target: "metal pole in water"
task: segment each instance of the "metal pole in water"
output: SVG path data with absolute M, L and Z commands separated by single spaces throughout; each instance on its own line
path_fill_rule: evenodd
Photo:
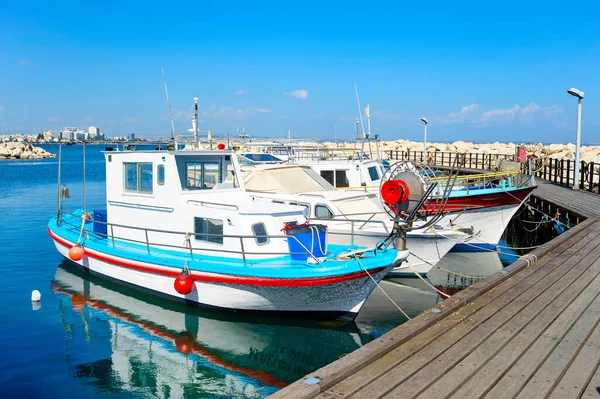
M 86 211 L 86 143 L 87 142 L 83 141 L 83 206 L 84 214 Z
M 57 207 L 56 216 L 57 224 L 59 224 L 60 213 L 61 207 L 61 171 L 62 149 L 62 143 L 59 142 L 58 159 L 58 168 L 57 189 Z

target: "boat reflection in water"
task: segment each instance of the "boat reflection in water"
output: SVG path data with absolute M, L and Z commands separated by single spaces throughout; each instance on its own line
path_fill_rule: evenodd
M 157 299 L 123 288 L 90 275 L 65 260 L 57 269 L 52 288 L 58 296 L 62 320 L 65 328 L 67 365 L 74 375 L 106 392 L 118 392 L 129 391 L 161 398 L 196 397 L 264 397 L 284 386 L 358 348 L 371 339 L 359 334 L 354 323 L 337 322 L 321 323 L 306 321 L 290 325 L 289 319 L 278 319 L 271 316 L 261 318 L 202 310 Z

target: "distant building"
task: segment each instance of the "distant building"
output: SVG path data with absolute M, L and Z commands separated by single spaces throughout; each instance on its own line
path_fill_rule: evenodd
M 135 135 L 136 134 L 132 133 L 130 135 L 130 140 L 135 140 Z
M 94 126 L 90 126 L 88 129 L 88 137 L 91 141 L 92 140 L 100 139 L 100 130 L 99 128 Z

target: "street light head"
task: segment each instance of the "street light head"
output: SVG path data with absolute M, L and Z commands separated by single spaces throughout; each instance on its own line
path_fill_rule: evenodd
M 421 117 L 421 121 L 425 123 L 426 124 L 428 124 L 428 120 L 427 119 L 423 117 L 422 119 Z
M 567 92 L 571 95 L 576 97 L 580 99 L 583 99 L 584 97 L 584 92 L 579 90 L 575 88 L 569 88 Z

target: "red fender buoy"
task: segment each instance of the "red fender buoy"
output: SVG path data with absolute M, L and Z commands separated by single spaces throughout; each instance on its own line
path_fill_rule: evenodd
M 224 150 L 226 149 L 226 145 L 223 143 L 219 143 L 217 146 L 218 150 Z
M 194 281 L 192 277 L 188 274 L 186 270 L 183 270 L 179 276 L 175 279 L 174 283 L 174 287 L 177 292 L 183 295 L 189 294 L 192 290 L 194 286 Z
M 85 254 L 85 252 L 84 248 L 78 245 L 74 245 L 69 251 L 69 258 L 74 261 L 78 261 L 82 260 Z

